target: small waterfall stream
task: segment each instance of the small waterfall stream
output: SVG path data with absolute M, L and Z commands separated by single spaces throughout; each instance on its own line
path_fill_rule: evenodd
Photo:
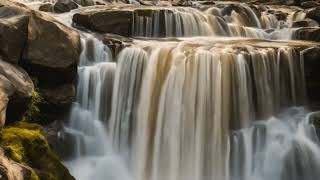
M 110 112 L 110 104 L 112 93 L 112 87 L 116 66 L 114 62 L 110 62 L 111 57 L 111 53 L 107 47 L 100 41 L 91 35 L 83 34 L 82 37 L 82 44 L 83 50 L 81 56 L 78 70 L 79 78 L 78 83 L 77 102 L 74 103 L 70 116 L 70 120 L 65 128 L 67 132 L 73 134 L 76 138 L 75 151 L 76 149 L 74 160 L 67 162 L 67 166 L 69 166 L 71 171 L 76 178 L 80 180 L 97 179 L 130 180 L 126 167 L 123 165 L 122 158 L 115 153 L 112 148 L 112 144 L 108 137 L 107 129 L 105 123 Z

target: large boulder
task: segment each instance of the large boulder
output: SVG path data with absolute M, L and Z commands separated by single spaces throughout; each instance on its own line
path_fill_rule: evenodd
M 132 11 L 126 10 L 98 10 L 96 11 L 87 11 L 76 13 L 73 17 L 73 21 L 76 25 L 81 26 L 94 31 L 105 33 L 109 33 L 121 35 L 126 37 L 131 36 L 131 30 L 133 14 Z
M 6 1 L 0 1 L 0 7 L 5 10 L 0 16 L 11 17 L 17 16 L 20 17 L 27 17 L 27 30 L 22 37 L 16 40 L 24 40 L 22 47 L 23 54 L 20 53 L 18 60 L 20 65 L 33 77 L 38 81 L 37 85 L 41 92 L 56 91 L 57 88 L 64 87 L 69 87 L 68 89 L 64 88 L 59 92 L 64 94 L 58 98 L 60 100 L 52 100 L 54 96 L 49 96 L 50 93 L 45 93 L 44 99 L 46 106 L 44 110 L 40 108 L 41 114 L 45 114 L 48 110 L 59 117 L 62 115 L 50 109 L 56 109 L 56 104 L 51 102 L 60 102 L 60 107 L 64 107 L 67 112 L 66 103 L 67 101 L 70 106 L 70 98 L 75 96 L 75 89 L 74 85 L 77 77 L 77 66 L 81 49 L 80 38 L 79 33 L 71 28 L 64 25 L 56 20 L 48 14 L 32 10 L 24 5 L 13 1 L 8 0 Z M 24 33 L 17 33 L 16 36 L 19 37 Z M 1 111 L 5 112 L 5 109 L 2 107 Z M 5 52 L 3 47 L 1 47 L 2 52 Z M 9 57 L 2 55 L 5 53 L 0 54 L 4 57 Z M 53 104 L 55 106 L 49 106 Z
M 45 85 L 55 86 L 57 84 L 61 84 L 74 82 L 77 74 L 77 66 L 81 49 L 80 44 L 80 35 L 75 31 L 58 22 L 49 16 L 35 12 L 32 12 L 29 22 L 27 46 L 24 50 L 23 58 L 24 60 L 23 65 L 31 75 L 35 76 L 39 79 L 40 86 Z
M 0 60 L 0 119 L 0 128 L 6 123 L 6 124 L 15 122 L 21 120 L 29 105 L 34 88 L 32 81 L 28 75 L 23 69 L 18 66 L 10 64 L 4 61 Z
M 22 56 L 22 52 L 26 42 L 28 29 L 28 25 L 29 17 L 21 12 L 21 10 L 17 7 L 0 6 L 0 56 L 1 56 L 6 60 L 12 63 L 13 63 L 17 64 Z

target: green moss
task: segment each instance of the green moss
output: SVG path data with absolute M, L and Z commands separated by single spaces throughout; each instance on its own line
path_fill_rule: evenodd
M 25 116 L 24 120 L 28 122 L 36 122 L 36 121 L 40 116 L 40 110 L 39 106 L 43 104 L 44 103 L 44 99 L 40 93 L 38 87 L 38 80 L 36 78 L 32 78 L 32 80 L 34 84 L 35 88 L 33 92 L 32 93 L 31 102 L 25 115 Z
M 43 135 L 41 126 L 37 124 L 22 122 L 12 127 L 7 127 L 2 130 L 1 143 L 2 148 L 5 150 L 6 155 L 17 162 L 26 164 L 34 170 L 36 174 L 31 174 L 29 179 L 32 180 L 42 179 L 47 180 L 57 180 L 61 179 L 66 180 L 73 180 L 74 178 L 70 175 L 68 171 L 63 165 L 58 157 L 50 148 L 46 139 Z

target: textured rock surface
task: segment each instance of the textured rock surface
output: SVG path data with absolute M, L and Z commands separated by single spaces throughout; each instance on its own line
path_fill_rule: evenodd
M 35 174 L 33 170 L 29 167 L 25 165 L 23 165 L 12 160 L 5 156 L 5 155 L 2 148 L 0 148 L 0 178 L 3 180 L 26 180 L 24 179 L 32 180 L 36 180 Z
M 79 33 L 57 21 L 48 14 L 34 11 L 27 7 L 14 1 L 7 0 L 0 2 L 0 54 L 3 60 L 21 65 L 28 73 L 38 81 L 38 88 L 43 92 L 47 92 L 44 97 L 46 102 L 45 109 L 41 109 L 43 115 L 49 116 L 56 115 L 55 119 L 61 116 L 58 112 L 56 107 L 63 107 L 64 111 L 59 111 L 64 113 L 68 110 L 66 106 L 71 104 L 71 100 L 75 95 L 75 82 L 77 75 L 77 66 L 81 49 Z M 0 111 L 4 114 L 6 110 L 6 103 L 2 103 Z M 52 96 L 48 95 L 58 91 L 63 95 L 59 96 L 55 95 Z M 19 117 L 13 117 L 10 121 L 18 121 Z M 5 100 L 6 96 L 2 93 L 0 96 Z M 17 111 L 17 109 L 8 108 L 11 111 Z M 55 113 L 46 115 L 47 111 Z M 9 105 L 13 103 L 15 101 L 9 101 Z M 21 113 L 16 113 L 20 116 Z M 4 117 L 1 119 L 4 121 Z
M 131 24 L 133 16 L 131 11 L 121 10 L 97 10 L 99 11 L 82 12 L 78 13 L 73 16 L 73 22 L 77 24 L 78 26 L 82 26 L 91 30 L 104 33 L 111 33 L 121 35 L 126 37 L 131 36 Z
M 25 49 L 23 57 L 24 61 L 24 65 L 30 74 L 37 77 L 41 86 L 43 84 L 61 84 L 67 82 L 73 82 L 77 73 L 77 67 L 80 51 L 80 38 L 78 33 L 61 24 L 49 16 L 39 13 L 33 12 L 29 22 L 27 46 Z
M 17 64 L 20 59 L 22 55 L 22 52 L 26 42 L 27 37 L 28 25 L 29 18 L 27 15 L 23 14 L 19 8 L 15 7 L 2 6 L 1 8 L 0 6 L 0 55 L 6 60 L 12 63 L 16 63 Z
M 28 107 L 34 89 L 33 84 L 30 78 L 26 72 L 18 66 L 12 65 L 1 60 L 0 61 L 0 104 L 1 112 L 0 116 L 1 118 L 1 125 L 4 125 L 5 122 L 10 123 L 21 120 L 21 119 Z

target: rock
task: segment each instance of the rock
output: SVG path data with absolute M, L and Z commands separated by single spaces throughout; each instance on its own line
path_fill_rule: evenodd
M 320 48 L 318 47 L 313 47 L 307 49 L 303 51 L 304 64 L 305 70 L 305 75 L 308 99 L 309 99 L 309 104 L 312 106 L 320 104 L 320 93 L 319 95 L 320 89 L 320 70 L 319 72 L 320 64 Z
M 60 84 L 73 83 L 77 75 L 77 66 L 81 49 L 80 44 L 80 38 L 79 33 L 63 25 L 47 15 L 33 12 L 29 22 L 27 46 L 24 51 L 23 58 L 24 59 L 23 64 L 24 68 L 33 76 L 37 77 L 39 82 L 39 87 L 48 86 L 52 87 Z
M 0 60 L 0 105 L 1 111 L 0 118 L 1 116 L 1 121 L 0 128 L 5 124 L 3 123 L 9 124 L 21 120 L 24 114 L 28 108 L 34 88 L 32 81 L 28 75 L 23 69 L 18 66 L 10 64 Z
M 119 54 L 121 50 L 127 46 L 126 44 L 130 44 L 132 43 L 132 39 L 131 39 L 116 35 L 106 35 L 102 40 L 104 44 L 108 46 L 112 53 L 113 57 L 115 57 Z
M 45 127 L 44 128 L 44 133 L 48 140 L 50 147 L 57 153 L 59 157 L 65 160 L 72 159 L 74 156 L 75 148 L 74 144 L 76 144 L 76 137 L 69 133 L 64 130 L 64 127 L 61 121 L 56 121 Z
M 62 164 L 60 160 L 53 150 L 50 147 L 47 140 L 43 134 L 43 130 L 41 126 L 36 124 L 24 123 L 18 123 L 17 125 L 3 129 L 1 136 L 1 141 L 0 145 L 4 150 L 6 156 L 11 159 L 18 163 L 25 164 L 35 171 L 34 178 L 30 178 L 24 177 L 24 179 L 40 179 L 47 180 L 51 179 L 72 180 L 76 180 L 70 174 L 66 167 Z
M 305 1 L 307 2 L 302 2 L 301 5 L 301 7 L 306 9 L 310 8 L 314 8 L 315 7 L 320 6 L 320 3 L 319 3 L 315 1 Z
M 49 3 L 47 3 L 40 5 L 39 10 L 39 11 L 48 12 L 54 12 L 54 9 L 53 4 Z
M 58 119 L 63 119 L 69 112 L 71 106 L 75 99 L 76 93 L 76 89 L 74 84 L 63 84 L 63 85 L 55 87 L 49 88 L 42 88 L 41 87 L 40 92 L 45 101 L 40 107 L 41 114 L 39 119 L 43 119 L 43 121 L 39 123 L 45 124 L 49 123 Z
M 316 131 L 318 137 L 320 138 L 320 112 L 318 111 L 319 112 L 315 112 L 311 114 L 309 118 L 310 124 L 311 124 L 315 127 Z
M 298 29 L 295 33 L 295 39 L 301 40 L 305 40 L 312 41 L 320 42 L 320 28 L 300 28 L 302 29 Z
M 0 176 L 1 180 L 21 180 L 28 179 L 32 180 L 37 176 L 33 170 L 29 167 L 25 165 L 18 163 L 9 158 L 5 156 L 4 151 L 1 147 L 0 150 Z
M 72 82 L 74 82 L 77 74 L 77 65 L 81 49 L 80 40 L 80 36 L 78 32 L 64 25 L 45 13 L 38 12 L 34 11 L 23 5 L 9 0 L 4 1 L 0 1 L 0 7 L 10 9 L 5 14 L 15 14 L 19 13 L 28 17 L 29 21 L 28 26 L 27 38 L 24 44 L 22 57 L 19 63 L 21 65 L 33 76 L 37 77 L 41 86 L 47 84 L 54 86 L 57 84 L 62 84 Z M 14 34 L 19 37 L 19 34 Z
M 82 6 L 94 6 L 95 4 L 96 3 L 92 0 L 75 0 L 76 3 Z
M 316 7 L 316 8 L 311 9 L 307 11 L 306 17 L 314 20 L 318 22 L 319 24 L 320 22 L 320 7 Z
M 105 33 L 109 33 L 121 35 L 127 37 L 131 36 L 131 24 L 133 16 L 133 15 L 132 11 L 124 10 L 96 10 L 98 11 L 93 11 L 76 13 L 73 17 L 73 21 L 76 25 L 85 27 L 86 28 L 95 31 Z
M 1 8 L 0 6 L 0 54 L 3 58 L 9 62 L 17 64 L 22 56 L 22 52 L 26 42 L 28 29 L 28 25 L 29 17 L 25 15 L 21 12 L 19 8 L 13 7 L 2 6 Z
M 70 0 L 57 0 L 57 1 L 54 5 L 53 7 L 54 11 L 54 12 L 59 13 L 63 13 L 68 12 L 74 9 L 77 9 L 78 7 L 78 6 L 74 1 Z
M 292 25 L 293 28 L 304 27 L 317 27 L 318 25 L 318 23 L 312 20 L 305 19 L 307 20 L 295 21 L 293 22 Z

